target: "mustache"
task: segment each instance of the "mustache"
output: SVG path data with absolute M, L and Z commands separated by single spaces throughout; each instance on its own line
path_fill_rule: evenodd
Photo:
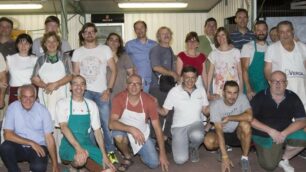
M 268 34 L 258 34 L 257 36 L 256 34 L 256 39 L 262 41 L 267 39 Z

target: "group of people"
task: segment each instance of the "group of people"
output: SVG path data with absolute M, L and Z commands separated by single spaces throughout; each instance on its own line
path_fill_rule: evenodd
M 173 34 L 170 28 L 164 26 L 157 29 L 156 38 L 157 42 L 146 37 L 147 27 L 145 21 L 136 21 L 133 28 L 137 37 L 124 45 L 121 36 L 116 33 L 110 33 L 104 45 L 97 43 L 97 27 L 92 23 L 85 23 L 79 33 L 80 47 L 72 51 L 68 42 L 58 37 L 60 22 L 56 16 L 48 16 L 45 21 L 45 33 L 42 38 L 33 39 L 27 34 L 20 34 L 15 41 L 9 38 L 14 24 L 10 19 L 4 17 L 0 18 L 0 107 L 6 112 L 2 127 L 4 141 L 0 147 L 0 155 L 8 171 L 20 171 L 17 162 L 22 161 L 29 161 L 31 171 L 46 171 L 49 154 L 52 162 L 53 171 L 59 171 L 58 162 L 70 165 L 72 169 L 95 171 L 126 171 L 134 163 L 133 156 L 138 154 L 144 164 L 151 168 L 156 168 L 160 165 L 163 171 L 168 171 L 169 163 L 165 149 L 169 143 L 175 164 L 183 164 L 188 161 L 200 162 L 199 148 L 203 142 L 207 150 L 219 150 L 222 171 L 230 171 L 233 164 L 227 152 L 227 146 L 241 146 L 242 154 L 240 162 L 242 171 L 251 171 L 248 155 L 251 145 L 255 146 L 260 166 L 267 171 L 272 171 L 278 166 L 289 172 L 293 172 L 294 168 L 289 164 L 289 160 L 303 150 L 306 146 L 306 45 L 294 39 L 294 28 L 290 21 L 282 21 L 276 27 L 277 37 L 270 39 L 277 41 L 269 46 L 266 40 L 268 35 L 268 26 L 265 21 L 256 21 L 253 32 L 248 29 L 248 12 L 244 9 L 238 9 L 235 15 L 236 29 L 230 33 L 223 27 L 218 28 L 215 18 L 208 18 L 204 25 L 204 35 L 198 36 L 197 32 L 189 32 L 185 38 L 186 49 L 176 55 L 171 48 L 171 43 Z M 168 89 L 163 88 L 162 78 L 177 83 Z M 116 149 L 123 155 L 121 162 L 117 160 Z

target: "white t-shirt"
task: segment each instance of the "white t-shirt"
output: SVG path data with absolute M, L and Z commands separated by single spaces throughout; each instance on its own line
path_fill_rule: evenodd
M 298 52 L 302 54 L 302 57 L 305 62 L 306 58 L 306 45 L 299 41 L 300 42 L 295 42 L 295 46 L 296 45 L 293 51 L 289 52 L 284 49 L 280 41 L 279 41 L 270 45 L 267 50 L 265 56 L 265 62 L 272 62 L 272 72 L 278 70 L 282 70 L 282 60 L 280 57 L 284 55 L 285 56 L 291 56 Z M 297 48 L 298 46 L 298 50 Z
M 239 84 L 238 65 L 240 65 L 240 56 L 241 58 L 240 52 L 241 51 L 236 48 L 232 48 L 231 50 L 225 51 L 221 51 L 217 49 L 213 50 L 209 55 L 208 58 L 212 65 L 213 63 L 215 70 L 214 68 L 213 83 L 212 82 L 213 89 L 213 93 L 222 96 L 223 88 L 224 85 L 226 81 L 230 80 L 234 80 L 235 81 Z
M 241 52 L 241 57 L 248 58 L 250 59 L 249 66 L 251 65 L 254 55 L 255 51 L 254 41 L 250 41 L 249 43 L 243 45 Z M 256 43 L 258 53 L 259 52 L 266 52 L 268 46 L 266 45 L 268 44 L 262 45 Z
M 86 101 L 87 102 L 90 113 L 90 119 L 93 130 L 96 130 L 102 127 L 100 121 L 98 108 L 96 104 L 91 100 L 84 98 L 86 100 L 82 102 L 80 102 L 72 101 L 72 111 L 73 115 L 86 115 L 89 113 L 85 102 Z M 60 126 L 57 124 L 65 122 L 68 123 L 68 121 L 70 114 L 70 102 L 71 98 L 66 98 L 58 101 L 56 107 L 56 112 L 55 121 L 57 126 Z
M 202 109 L 204 107 L 209 105 L 209 103 L 207 99 L 206 91 L 202 88 L 196 88 L 189 96 L 189 93 L 183 89 L 181 85 L 178 85 L 170 90 L 164 103 L 163 106 L 165 109 L 172 110 L 174 107 L 174 114 L 173 119 L 172 128 L 177 127 L 183 127 L 198 121 L 201 121 Z
M 112 52 L 110 48 L 108 46 L 104 45 L 98 45 L 97 47 L 89 49 L 83 46 L 75 50 L 73 54 L 72 61 L 73 62 L 79 62 L 80 68 L 80 75 L 81 75 L 86 78 L 87 86 L 87 90 L 88 90 L 101 93 L 102 92 L 107 89 L 107 84 L 106 75 L 107 69 L 107 61 L 112 58 Z
M 25 57 L 20 56 L 19 53 L 15 53 L 17 54 L 7 56 L 7 66 L 10 77 L 9 85 L 13 87 L 17 87 L 21 86 L 25 84 L 31 84 L 31 78 L 33 71 L 35 65 L 38 58 L 36 56 L 32 55 Z
M 296 93 L 304 104 L 304 108 L 306 109 L 306 71 L 305 67 L 306 59 L 306 45 L 303 43 L 299 41 L 300 42 L 295 42 L 295 46 L 293 50 L 293 51 L 290 52 L 285 49 L 282 45 L 280 41 L 277 42 L 269 46 L 265 55 L 265 62 L 272 63 L 272 72 L 276 71 L 277 70 L 283 71 L 287 76 L 288 83 L 287 88 L 288 89 Z

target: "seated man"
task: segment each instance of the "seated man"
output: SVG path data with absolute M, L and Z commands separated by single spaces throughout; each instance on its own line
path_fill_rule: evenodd
M 21 171 L 17 163 L 21 161 L 28 161 L 30 166 L 30 171 L 35 172 L 43 172 L 47 170 L 48 158 L 48 154 L 51 157 L 53 172 L 60 170 L 58 168 L 55 142 L 52 134 L 53 130 L 53 124 L 50 113 L 48 111 L 44 106 L 35 101 L 36 99 L 36 88 L 32 85 L 22 85 L 18 91 L 18 100 L 10 104 L 7 110 L 6 117 L 3 127 L 4 131 L 4 137 L 5 141 L 0 145 L 0 155 L 5 165 L 9 172 L 19 172 Z
M 130 165 L 134 162 L 131 160 L 132 156 L 128 145 L 130 144 L 134 154 L 139 154 L 143 162 L 150 168 L 157 168 L 160 162 L 163 171 L 168 171 L 168 162 L 165 151 L 163 136 L 159 121 L 159 117 L 157 111 L 157 104 L 152 96 L 146 93 L 142 92 L 142 80 L 140 76 L 133 74 L 127 80 L 127 90 L 120 93 L 115 96 L 112 102 L 112 111 L 109 126 L 112 130 L 115 141 L 118 148 L 124 156 L 124 160 L 118 168 L 119 171 L 126 171 Z M 159 159 L 153 140 L 149 136 L 150 132 L 150 128 L 148 124 L 149 119 L 155 132 L 159 148 Z
M 188 160 L 189 154 L 189 148 L 190 150 L 190 158 L 192 162 L 199 162 L 199 154 L 198 150 L 199 146 L 203 143 L 204 135 L 204 126 L 201 119 L 202 112 L 208 113 L 208 109 L 207 107 L 209 103 L 207 97 L 205 90 L 202 88 L 198 88 L 194 85 L 197 79 L 197 70 L 193 67 L 184 67 L 182 70 L 182 84 L 175 87 L 170 90 L 164 103 L 163 108 L 159 109 L 161 115 L 167 115 L 170 110 L 174 109 L 173 123 L 171 127 L 172 139 L 172 148 L 173 156 L 175 163 L 179 164 L 183 164 Z
M 211 103 L 210 110 L 210 116 L 211 122 L 213 122 L 215 127 L 215 131 L 207 133 L 204 139 L 204 143 L 207 149 L 215 149 L 220 147 L 222 164 L 221 169 L 222 172 L 227 170 L 230 171 L 230 167 L 234 165 L 229 158 L 226 149 L 225 145 L 236 146 L 242 146 L 242 156 L 240 162 L 242 171 L 250 171 L 248 156 L 250 146 L 251 136 L 251 127 L 250 123 L 252 119 L 252 112 L 251 107 L 248 100 L 246 96 L 242 94 L 239 94 L 239 85 L 234 81 L 226 81 L 223 90 L 223 97 Z
M 71 83 L 71 87 L 72 97 L 70 98 L 63 99 L 57 102 L 56 109 L 56 120 L 59 125 L 64 136 L 62 139 L 59 149 L 59 154 L 62 161 L 65 162 L 71 163 L 72 167 L 77 168 L 82 168 L 83 166 L 92 172 L 101 172 L 102 169 L 108 167 L 110 168 L 104 171 L 115 171 L 115 168 L 109 160 L 106 153 L 103 140 L 103 136 L 101 131 L 101 127 L 98 108 L 94 102 L 88 99 L 84 98 L 84 94 L 86 87 L 86 82 L 85 78 L 79 75 L 73 77 Z M 91 126 L 94 131 L 95 138 L 99 146 L 99 148 L 91 142 L 89 133 Z
M 294 168 L 290 165 L 288 161 L 306 147 L 306 119 L 305 110 L 302 102 L 296 94 L 290 90 L 286 90 L 287 82 L 286 74 L 280 71 L 276 71 L 271 74 L 271 78 L 269 82 L 270 87 L 260 92 L 252 99 L 251 104 L 254 114 L 254 118 L 251 123 L 253 128 L 254 128 L 252 138 L 256 148 L 259 163 L 261 167 L 268 171 L 273 171 L 278 166 L 284 169 L 285 172 L 294 172 Z M 285 151 L 282 150 L 285 145 L 286 147 Z

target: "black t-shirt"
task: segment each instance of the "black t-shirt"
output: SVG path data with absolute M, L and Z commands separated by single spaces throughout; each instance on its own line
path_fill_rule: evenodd
M 306 117 L 304 107 L 302 102 L 299 98 L 294 92 L 287 90 L 285 92 L 285 99 L 278 104 L 273 100 L 270 92 L 270 88 L 266 88 L 268 89 L 263 90 L 256 94 L 256 95 L 251 101 L 251 105 L 253 112 L 253 117 L 262 123 L 270 127 L 279 131 L 282 131 L 288 127 L 292 123 L 292 119 L 295 118 L 296 120 L 301 119 Z M 266 137 L 270 136 L 266 133 L 253 128 L 253 134 Z

